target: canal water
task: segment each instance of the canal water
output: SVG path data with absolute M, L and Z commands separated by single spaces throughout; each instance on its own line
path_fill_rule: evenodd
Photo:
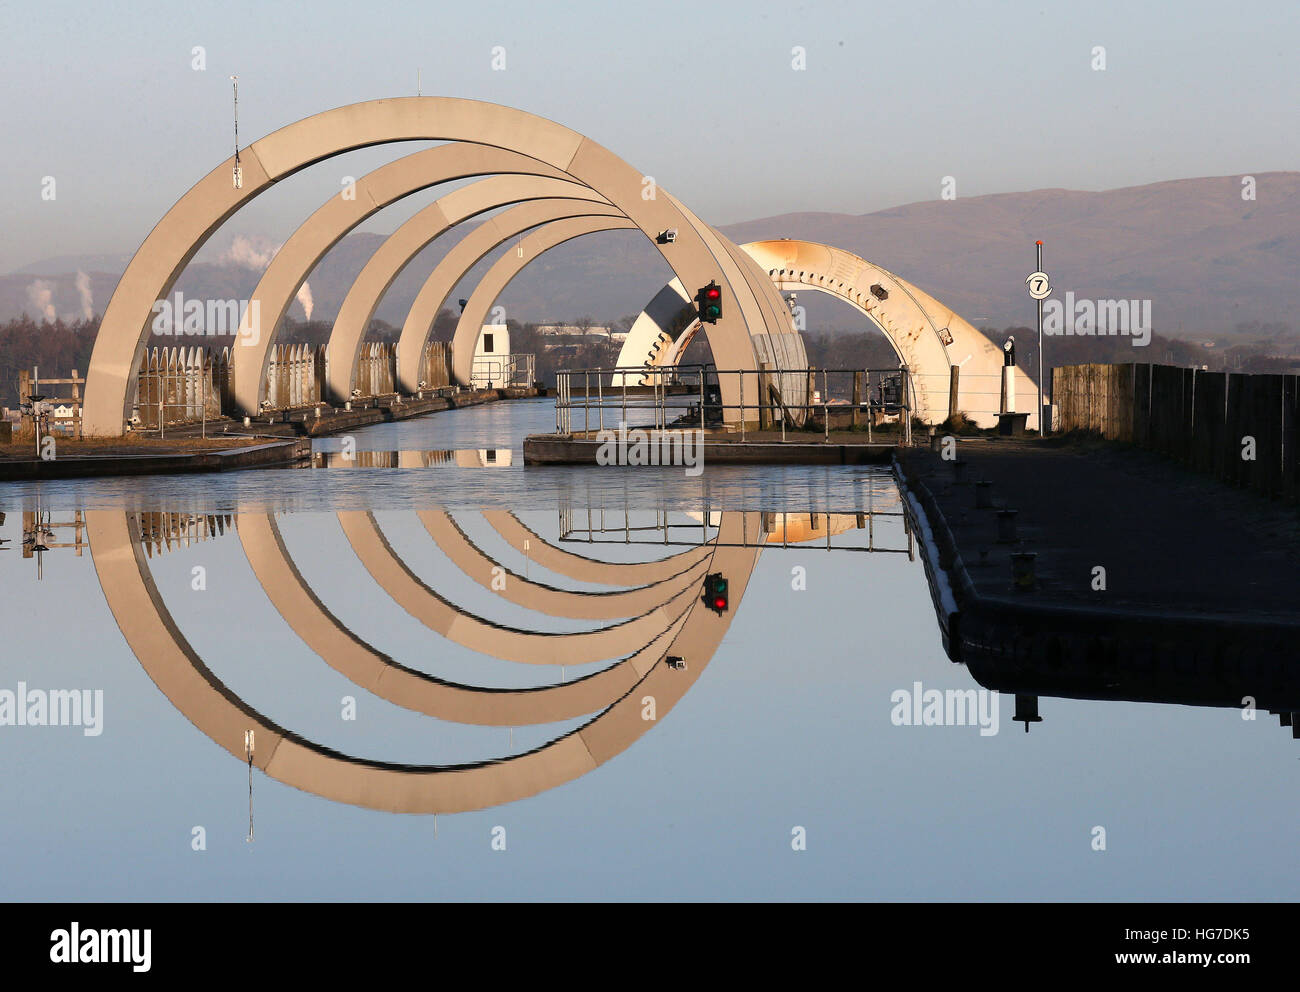
M 1244 719 L 1241 710 L 1044 698 L 1030 733 L 1013 720 L 1013 700 L 983 690 L 945 654 L 921 557 L 890 473 L 862 467 L 524 468 L 523 435 L 553 428 L 552 402 L 539 399 L 452 411 L 320 441 L 309 469 L 0 486 L 0 750 L 7 779 L 0 806 L 0 894 L 10 900 L 525 899 L 1215 900 L 1293 898 L 1299 872 L 1291 855 L 1297 744 L 1272 718 Z

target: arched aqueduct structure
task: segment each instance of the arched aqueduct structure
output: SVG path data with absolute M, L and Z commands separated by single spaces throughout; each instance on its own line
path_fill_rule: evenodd
M 273 344 L 288 306 L 325 253 L 359 225 L 385 207 L 440 184 L 473 179 L 415 213 L 380 245 L 347 292 L 327 343 L 326 397 L 335 404 L 351 398 L 368 325 L 385 292 L 426 246 L 459 224 L 490 214 L 449 252 L 426 277 L 403 324 L 397 348 L 396 392 L 413 395 L 421 388 L 420 365 L 437 314 L 462 278 L 504 243 L 517 239 L 518 249 L 495 260 L 470 294 L 456 327 L 452 348 L 452 379 L 468 385 L 477 338 L 495 300 L 521 270 L 551 248 L 592 232 L 637 229 L 653 243 L 675 276 L 635 323 L 619 365 L 669 365 L 700 325 L 673 335 L 690 288 L 717 282 L 723 293 L 722 318 L 703 327 L 718 370 L 757 371 L 761 360 L 776 372 L 803 369 L 808 361 L 782 290 L 808 288 L 833 295 L 859 310 L 884 332 L 914 377 L 917 414 L 931 423 L 948 416 L 948 371 L 957 364 L 970 393 L 961 407 L 982 423 L 991 423 L 1002 355 L 983 334 L 936 300 L 888 271 L 838 249 L 806 242 L 768 241 L 738 247 L 635 168 L 591 140 L 559 124 L 519 110 L 471 100 L 433 96 L 372 100 L 330 110 L 286 126 L 239 151 L 242 184 L 232 182 L 235 158 L 227 159 L 187 192 L 160 220 L 132 259 L 106 308 L 89 366 L 82 416 L 87 436 L 120 436 L 130 419 L 157 300 L 165 299 L 188 262 L 226 221 L 272 185 L 310 166 L 354 150 L 397 142 L 442 142 L 380 166 L 313 212 L 279 249 L 253 292 L 233 350 L 234 406 L 244 414 L 257 414 L 266 401 L 265 378 Z M 743 416 L 737 377 L 720 378 L 725 420 Z

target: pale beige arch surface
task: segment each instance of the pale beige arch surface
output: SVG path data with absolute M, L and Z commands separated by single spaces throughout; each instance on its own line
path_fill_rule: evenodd
M 703 673 L 735 615 L 735 608 L 720 617 L 696 604 L 676 635 L 659 639 L 667 645 L 656 665 L 628 692 L 583 727 L 536 750 L 489 763 L 454 766 L 404 765 L 356 758 L 320 746 L 276 724 L 237 697 L 199 658 L 172 618 L 149 573 L 137 524 L 121 511 L 87 511 L 86 520 L 93 562 L 105 597 L 129 647 L 160 690 L 205 735 L 243 762 L 245 733 L 256 735 L 252 763 L 276 780 L 327 799 L 383 811 L 424 814 L 470 811 L 526 798 L 579 777 L 622 752 L 667 714 Z M 760 551 L 742 546 L 756 539 L 761 529 L 756 513 L 724 514 L 712 556 L 714 567 L 728 575 L 733 601 L 738 607 Z M 655 698 L 657 720 L 643 720 L 644 696 Z M 670 655 L 686 659 L 687 671 L 672 669 L 661 660 Z
M 699 594 L 694 587 L 681 588 L 651 610 L 627 621 L 593 630 L 565 634 L 524 631 L 487 621 L 455 606 L 418 578 L 389 544 L 372 513 L 364 511 L 344 511 L 337 514 L 347 540 L 371 577 L 403 610 L 430 629 L 464 647 L 489 656 L 525 664 L 546 665 L 578 665 L 617 658 L 627 642 L 648 641 L 668 627 Z
M 185 265 L 222 223 L 272 184 L 324 159 L 355 149 L 398 141 L 468 141 L 514 150 L 560 170 L 604 196 L 653 241 L 660 231 L 676 229 L 676 240 L 655 246 L 684 285 L 704 285 L 714 279 L 724 288 L 725 316 L 706 332 L 719 367 L 755 368 L 753 349 L 742 313 L 755 294 L 746 281 L 734 284 L 694 223 L 668 196 L 643 197 L 643 175 L 601 146 L 564 126 L 522 111 L 477 101 L 440 97 L 408 97 L 377 100 L 336 108 L 290 124 L 250 145 L 240 153 L 244 181 L 237 190 L 232 182 L 233 156 L 198 182 L 159 221 L 130 262 L 106 309 L 90 362 L 83 411 L 83 427 L 90 436 L 118 436 L 123 434 L 133 393 L 133 380 L 148 338 L 154 301 L 166 296 Z M 723 403 L 738 404 L 738 397 L 724 386 Z
M 492 265 L 473 290 L 456 326 L 452 344 L 453 374 L 457 382 L 468 383 L 471 377 L 474 351 L 484 322 L 494 302 L 513 278 L 540 255 L 568 241 L 590 234 L 634 228 L 631 222 L 622 217 L 589 216 L 553 221 L 522 238 L 517 252 L 507 252 Z
M 302 283 L 329 250 L 358 225 L 376 213 L 410 195 L 439 184 L 484 175 L 545 177 L 555 181 L 566 179 L 565 173 L 518 153 L 483 145 L 456 142 L 422 150 L 379 167 L 324 203 L 290 237 L 276 253 L 249 300 L 233 353 L 236 406 L 246 414 L 258 414 L 263 399 L 266 367 L 283 318 Z M 489 180 L 490 185 L 473 183 L 477 195 L 440 199 L 440 209 L 450 224 L 509 202 L 536 198 L 536 186 L 516 186 Z
M 358 686 L 394 704 L 430 716 L 460 723 L 493 726 L 519 726 L 551 723 L 595 713 L 626 692 L 654 665 L 663 650 L 658 637 L 639 647 L 628 641 L 629 656 L 605 669 L 573 681 L 531 689 L 504 690 L 453 683 L 407 667 L 360 639 L 324 606 L 295 565 L 272 513 L 240 513 L 234 518 L 239 539 L 257 581 L 273 606 L 299 638 L 331 667 Z M 674 635 L 685 621 L 685 606 L 666 631 L 668 638 Z
M 366 332 L 384 293 L 417 254 L 457 223 L 490 209 L 514 202 L 531 201 L 532 215 L 550 218 L 585 214 L 620 215 L 603 197 L 586 187 L 570 181 L 536 176 L 502 176 L 482 180 L 453 192 L 417 212 L 381 243 L 349 288 L 336 317 L 327 343 L 329 399 L 338 404 L 350 399 Z M 414 350 L 417 363 L 424 343 Z

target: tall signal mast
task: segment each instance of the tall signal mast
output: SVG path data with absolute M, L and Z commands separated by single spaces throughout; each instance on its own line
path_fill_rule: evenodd
M 235 189 L 242 189 L 242 171 L 240 163 L 240 157 L 238 139 L 238 75 L 230 75 L 233 84 L 234 104 L 234 152 L 233 185 Z

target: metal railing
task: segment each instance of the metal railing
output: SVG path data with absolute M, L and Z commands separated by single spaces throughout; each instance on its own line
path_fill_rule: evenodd
M 207 364 L 200 366 L 189 366 L 173 370 L 139 371 L 138 376 L 139 389 L 132 419 L 132 427 L 135 433 L 146 434 L 156 432 L 160 439 L 165 439 L 167 427 L 187 425 L 196 423 L 200 425 L 202 437 L 206 438 L 210 403 L 219 406 L 219 394 L 211 380 L 211 367 Z M 219 414 L 214 410 L 214 420 Z
M 905 444 L 911 444 L 912 413 L 916 409 L 914 376 L 907 366 L 874 369 L 720 370 L 708 365 L 682 365 L 656 368 L 650 384 L 630 385 L 631 373 L 645 373 L 643 366 L 623 366 L 556 371 L 556 433 L 572 437 L 576 419 L 583 434 L 607 429 L 621 422 L 630 426 L 629 413 L 642 416 L 650 422 L 638 425 L 662 430 L 670 427 L 735 429 L 744 437 L 754 422 L 761 431 L 780 429 L 784 440 L 789 429 L 806 430 L 820 420 L 823 435 L 828 441 L 833 417 L 852 430 L 865 425 L 870 442 L 875 427 L 886 418 L 897 418 Z M 739 403 L 722 403 L 723 385 L 731 385 Z M 726 411 L 739 411 L 739 417 L 726 417 Z
M 869 505 L 846 512 L 807 511 L 797 512 L 762 512 L 759 534 L 743 536 L 740 542 L 718 543 L 716 531 L 722 512 L 706 509 L 700 513 L 671 512 L 665 509 L 647 511 L 588 506 L 576 509 L 566 504 L 559 508 L 559 541 L 592 545 L 614 544 L 651 547 L 699 547 L 704 546 L 778 549 L 800 548 L 873 553 L 900 553 L 914 556 L 915 544 L 909 521 L 895 490 L 892 499 L 882 498 L 879 506 Z
M 535 380 L 535 353 L 522 353 L 498 356 L 475 356 L 471 372 L 471 385 L 475 388 L 501 388 L 513 386 L 531 386 Z

